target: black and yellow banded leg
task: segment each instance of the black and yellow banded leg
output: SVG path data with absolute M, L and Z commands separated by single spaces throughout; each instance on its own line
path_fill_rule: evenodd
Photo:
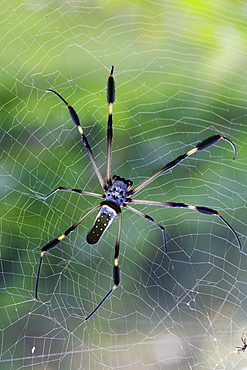
M 94 315 L 94 314 L 106 300 L 111 294 L 118 286 L 120 283 L 120 279 L 119 260 L 119 255 L 120 241 L 120 237 L 122 222 L 122 214 L 120 210 L 119 209 L 118 215 L 119 217 L 118 232 L 116 240 L 114 257 L 113 272 L 113 285 L 112 287 L 106 295 L 92 312 L 84 319 L 87 320 Z
M 54 93 L 56 95 L 64 102 L 68 109 L 71 117 L 79 132 L 82 138 L 83 143 L 88 155 L 90 159 L 96 174 L 103 190 L 107 190 L 107 187 L 105 183 L 97 165 L 94 158 L 91 148 L 85 135 L 78 116 L 76 112 L 72 106 L 68 104 L 66 100 L 58 93 L 54 90 L 48 89 L 47 91 Z
M 113 104 L 115 100 L 115 84 L 113 76 L 113 73 L 114 67 L 112 66 L 108 80 L 107 85 L 107 101 L 109 105 L 108 117 L 107 134 L 107 184 L 110 185 L 112 184 L 111 173 L 111 161 L 112 145 L 113 135 L 112 122 Z
M 227 138 L 223 136 L 218 134 L 210 137 L 197 144 L 197 146 L 184 154 L 179 156 L 174 160 L 165 165 L 162 169 L 149 178 L 132 190 L 129 191 L 128 195 L 132 195 L 136 193 L 147 185 L 153 181 L 162 174 L 174 167 L 180 162 L 189 156 L 193 154 L 198 151 L 200 151 L 214 144 L 221 139 L 222 139 L 230 143 L 233 148 L 234 153 L 233 160 L 236 158 L 236 148 L 233 142 Z
M 38 269 L 37 278 L 36 276 L 35 295 L 36 300 L 38 296 L 38 287 L 40 274 L 43 261 L 43 257 L 45 253 L 55 247 L 67 236 L 73 231 L 74 231 L 79 224 L 88 216 L 94 211 L 100 207 L 101 207 L 101 203 L 93 208 L 85 215 L 78 221 L 74 224 L 61 235 L 57 238 L 55 238 L 50 241 L 42 247 L 40 255 L 40 259 Z
M 201 206 L 196 206 L 184 204 L 185 203 L 169 202 L 150 201 L 144 200 L 132 199 L 128 198 L 130 199 L 125 200 L 132 204 L 142 204 L 146 205 L 165 206 L 175 208 L 185 208 L 196 211 L 201 213 L 218 216 L 232 232 L 237 240 L 240 251 L 242 251 L 242 248 L 240 240 L 237 234 L 230 224 L 215 210 L 207 207 Z M 128 208 L 130 208 L 129 205 Z

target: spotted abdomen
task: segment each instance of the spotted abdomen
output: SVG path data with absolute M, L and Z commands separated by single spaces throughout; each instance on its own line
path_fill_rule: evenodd
M 110 225 L 114 219 L 116 217 L 117 213 L 113 208 L 107 205 L 103 205 L 100 210 L 91 229 L 89 231 L 86 238 L 88 243 L 90 244 L 94 244 L 98 242 L 102 236 L 103 234 Z

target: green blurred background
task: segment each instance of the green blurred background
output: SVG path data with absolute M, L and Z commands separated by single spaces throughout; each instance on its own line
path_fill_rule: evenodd
M 204 369 L 208 368 L 241 369 L 244 360 L 233 347 L 241 345 L 240 337 L 246 326 L 246 265 L 246 176 L 247 170 L 246 123 L 247 7 L 245 1 L 87 1 L 18 1 L 1 2 L 1 137 L 0 165 L 1 219 L 1 298 L 0 311 L 1 333 L 1 369 L 8 369 Z M 88 322 L 82 322 L 111 287 L 112 263 L 117 224 L 113 224 L 100 243 L 92 247 L 86 244 L 85 236 L 93 221 L 94 214 L 55 249 L 45 255 L 39 289 L 39 301 L 33 299 L 40 249 L 47 241 L 59 235 L 97 203 L 97 199 L 59 192 L 45 201 L 42 197 L 59 186 L 102 192 L 76 129 L 71 121 L 66 108 L 56 96 L 45 91 L 49 88 L 56 90 L 76 109 L 101 171 L 105 175 L 107 106 L 106 97 L 106 83 L 111 65 L 115 65 L 116 99 L 114 111 L 113 173 L 131 179 L 135 186 L 177 156 L 186 152 L 207 136 L 219 133 L 231 139 L 237 147 L 237 160 L 232 161 L 232 147 L 222 140 L 210 149 L 195 154 L 140 192 L 135 198 L 180 202 L 211 207 L 219 211 L 239 234 L 244 252 L 239 252 L 235 238 L 219 219 L 185 210 L 135 206 L 166 227 L 168 255 L 163 254 L 160 230 L 146 220 L 128 211 L 123 212 L 123 226 L 121 238 L 121 285 Z

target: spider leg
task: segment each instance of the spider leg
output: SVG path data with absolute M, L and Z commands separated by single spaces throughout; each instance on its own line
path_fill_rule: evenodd
M 54 190 L 44 197 L 44 199 L 46 199 L 58 191 L 66 191 L 73 192 L 85 195 L 92 196 L 100 198 L 105 198 L 105 196 L 100 194 L 89 192 L 78 189 L 71 189 L 63 187 L 61 187 L 61 186 Z
M 147 185 L 149 184 L 162 174 L 170 169 L 174 167 L 181 161 L 198 151 L 205 149 L 210 146 L 216 143 L 218 140 L 223 139 L 230 143 L 232 146 L 234 151 L 234 155 L 233 160 L 235 159 L 236 155 L 236 150 L 235 146 L 232 141 L 227 138 L 223 136 L 218 134 L 210 137 L 197 144 L 197 146 L 186 153 L 177 157 L 176 159 L 172 161 L 167 164 L 159 171 L 132 190 L 130 190 L 127 194 L 132 195 L 136 193 Z
M 76 112 L 72 106 L 68 104 L 66 100 L 58 93 L 54 90 L 48 89 L 47 91 L 54 93 L 56 95 L 64 102 L 68 109 L 71 117 L 79 132 L 82 138 L 83 143 L 89 157 L 93 166 L 94 170 L 103 189 L 106 190 L 107 188 L 102 176 L 96 163 L 90 146 L 82 128 L 80 124 L 80 121 L 78 116 Z
M 36 280 L 35 291 L 35 297 L 37 300 L 38 294 L 38 287 L 40 274 L 43 261 L 43 257 L 45 253 L 46 252 L 55 247 L 67 236 L 88 216 L 95 210 L 100 207 L 101 207 L 101 204 L 98 204 L 98 205 L 94 207 L 85 215 L 78 221 L 74 224 L 61 235 L 57 238 L 55 238 L 50 241 L 42 247 L 40 255 L 40 259 L 38 269 Z
M 146 214 L 128 205 L 124 204 L 123 203 L 123 207 L 124 207 L 141 216 L 145 218 L 154 224 L 159 228 L 161 229 L 162 233 L 164 249 L 164 252 L 167 253 L 166 237 L 165 234 L 165 228 L 154 220 L 153 218 Z
M 169 202 L 162 202 L 156 201 L 140 200 L 127 198 L 126 202 L 128 202 L 134 204 L 142 204 L 149 205 L 164 206 L 171 207 L 186 208 L 192 210 L 199 211 L 197 212 L 218 216 L 226 225 L 232 232 L 237 240 L 240 251 L 242 251 L 242 248 L 240 240 L 237 234 L 230 224 L 220 215 L 217 211 L 207 207 L 202 206 L 198 206 L 188 205 L 183 203 Z
M 120 237 L 122 221 L 122 216 L 121 211 L 119 208 L 118 215 L 119 217 L 118 232 L 116 240 L 114 257 L 113 274 L 113 285 L 112 287 L 106 295 L 97 306 L 85 319 L 85 321 L 86 321 L 94 315 L 94 314 L 106 300 L 111 294 L 118 286 L 120 282 L 120 272 L 118 264 L 119 257 Z
M 107 101 L 109 105 L 108 119 L 107 136 L 107 181 L 108 185 L 112 185 L 111 176 L 111 163 L 112 143 L 113 137 L 112 120 L 113 104 L 115 100 L 115 85 L 114 81 L 113 74 L 114 67 L 112 65 L 111 69 L 107 84 Z

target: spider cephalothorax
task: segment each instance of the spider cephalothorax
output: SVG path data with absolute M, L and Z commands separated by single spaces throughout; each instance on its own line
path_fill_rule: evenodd
M 126 201 L 126 196 L 127 198 L 129 188 L 132 186 L 132 182 L 130 181 L 115 175 L 113 178 L 112 184 L 109 186 L 107 191 L 106 192 L 106 200 L 110 201 L 118 205 L 118 206 L 122 206 L 125 201 Z
M 101 198 L 103 201 L 94 207 L 60 236 L 49 241 L 41 250 L 35 289 L 35 299 L 38 295 L 38 287 L 43 257 L 45 253 L 57 245 L 68 235 L 88 216 L 97 209 L 99 209 L 96 219 L 86 238 L 89 244 L 96 244 L 110 225 L 117 216 L 119 220 L 117 238 L 116 237 L 113 270 L 113 285 L 107 294 L 98 305 L 85 319 L 86 321 L 93 315 L 112 292 L 120 284 L 120 276 L 118 263 L 119 255 L 120 235 L 122 219 L 121 207 L 132 211 L 156 225 L 162 232 L 164 247 L 164 251 L 167 252 L 165 233 L 164 227 L 158 223 L 151 217 L 132 207 L 128 204 L 139 204 L 170 207 L 177 208 L 184 208 L 197 211 L 201 213 L 218 216 L 228 227 L 236 237 L 240 250 L 241 246 L 239 238 L 235 231 L 230 225 L 217 211 L 207 207 L 188 205 L 183 203 L 132 199 L 130 196 L 134 195 L 161 175 L 189 156 L 214 144 L 222 139 L 228 142 L 232 145 L 234 152 L 234 160 L 236 156 L 236 149 L 231 140 L 219 134 L 214 135 L 200 142 L 195 147 L 184 154 L 179 156 L 167 164 L 160 170 L 152 176 L 145 180 L 133 189 L 130 189 L 132 185 L 131 181 L 118 176 L 111 177 L 111 163 L 112 141 L 113 136 L 112 121 L 113 104 L 115 99 L 115 85 L 113 75 L 114 66 L 112 66 L 107 84 L 107 100 L 109 105 L 107 133 L 107 159 L 106 182 L 104 180 L 95 161 L 91 148 L 85 135 L 80 123 L 79 118 L 72 106 L 70 106 L 62 96 L 53 90 L 47 90 L 58 96 L 67 106 L 72 119 L 80 134 L 85 148 L 90 159 L 104 193 L 104 195 L 78 189 L 71 189 L 63 187 L 59 187 L 47 195 L 45 199 L 59 190 L 74 192 L 79 194 Z

